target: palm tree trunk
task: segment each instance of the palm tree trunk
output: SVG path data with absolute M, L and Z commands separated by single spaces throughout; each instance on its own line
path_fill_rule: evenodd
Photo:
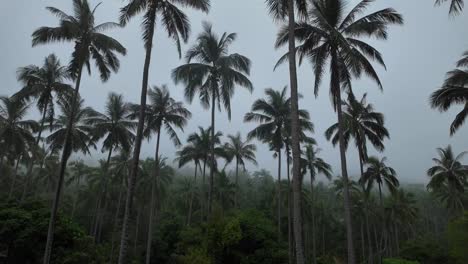
M 68 160 L 71 153 L 71 144 L 70 140 L 71 134 L 71 129 L 73 125 L 74 119 L 74 115 L 76 110 L 82 73 L 83 63 L 80 63 L 74 93 L 72 99 L 72 109 L 70 117 L 67 126 L 64 145 L 61 161 L 58 182 L 57 184 L 50 217 L 46 245 L 43 260 L 43 264 L 49 264 L 51 256 L 52 247 L 53 239 L 55 228 L 55 222 L 58 210 L 62 188 L 63 183 Z
M 333 52 L 332 57 L 331 64 L 332 64 L 331 68 L 335 70 L 332 71 L 332 82 L 337 96 L 336 101 L 336 106 L 338 118 L 338 123 L 339 127 L 338 131 L 339 135 L 339 143 L 341 164 L 343 183 L 344 181 L 344 192 L 343 190 L 345 212 L 345 216 L 347 235 L 347 248 L 348 264 L 356 264 L 355 257 L 353 238 L 352 224 L 351 211 L 351 201 L 349 191 L 349 182 L 347 168 L 346 154 L 346 150 L 344 142 L 344 135 L 343 137 L 344 126 L 342 118 L 342 104 L 340 84 L 340 80 L 336 55 L 336 52 Z
M 237 209 L 238 203 L 238 197 L 239 183 L 238 172 L 239 160 L 236 156 L 236 170 L 235 186 L 234 203 L 234 208 Z
M 130 173 L 128 183 L 127 198 L 126 196 L 125 211 L 122 225 L 122 229 L 118 264 L 124 264 L 129 263 L 126 261 L 129 236 L 128 235 L 130 216 L 133 205 L 133 199 L 138 168 L 143 135 L 144 123 L 146 108 L 147 93 L 148 87 L 149 67 L 150 69 L 151 56 L 156 16 L 156 9 L 155 2 L 151 1 L 148 6 L 150 14 L 149 21 L 148 45 L 145 47 L 146 51 L 144 66 L 140 101 L 139 118 L 134 145 L 134 150 Z
M 292 145 L 293 167 L 293 208 L 294 216 L 293 220 L 294 234 L 296 253 L 296 264 L 305 264 L 303 239 L 302 212 L 301 200 L 302 190 L 302 182 L 300 172 L 300 156 L 299 133 L 298 97 L 298 84 L 297 79 L 296 58 L 295 56 L 296 52 L 294 31 L 295 27 L 294 0 L 288 0 L 288 21 L 289 31 L 288 35 L 289 49 L 289 66 L 290 76 L 291 98 L 291 133 Z
M 314 203 L 315 199 L 314 187 L 313 182 L 314 184 L 314 175 L 312 171 L 310 173 L 310 182 L 311 200 L 312 204 L 311 208 L 312 220 L 312 229 L 311 227 L 312 233 L 312 263 L 314 264 L 318 263 L 316 261 L 317 256 L 316 243 L 316 228 L 315 207 Z
M 17 174 L 18 169 L 20 161 L 21 161 L 22 156 L 19 156 L 16 162 L 15 168 L 12 181 L 12 184 L 11 184 L 8 196 L 8 200 L 10 200 L 13 193 L 14 187 L 16 182 Z
M 159 157 L 160 135 L 160 126 L 158 129 L 157 135 L 157 139 L 155 157 L 155 166 L 153 172 L 153 176 L 151 180 L 151 196 L 150 207 L 148 227 L 148 233 L 146 251 L 146 264 L 150 264 L 151 258 L 151 248 L 153 232 L 153 219 L 155 212 L 155 200 L 158 195 L 157 194 L 156 182 L 158 181 L 159 173 Z
M 140 206 L 139 208 L 137 204 L 138 209 L 137 210 L 137 214 L 135 226 L 135 230 L 134 245 L 134 255 L 137 255 L 138 236 L 139 234 L 139 226 L 141 214 L 141 208 Z
M 115 240 L 114 235 L 117 231 L 117 229 L 119 218 L 120 211 L 122 200 L 123 193 L 123 189 L 125 185 L 125 177 L 122 177 L 122 183 L 119 189 L 118 201 L 115 215 L 114 217 L 112 233 L 111 238 L 111 246 L 110 259 L 110 263 L 113 263 L 114 250 L 115 246 Z
M 215 139 L 214 141 L 215 129 L 215 117 L 216 97 L 215 84 L 213 84 L 212 99 L 211 120 L 211 135 L 210 150 L 211 160 L 210 177 L 208 199 L 208 214 L 210 215 L 212 210 L 212 206 L 214 177 L 215 162 L 214 151 Z
M 294 253 L 292 241 L 293 240 L 292 227 L 293 229 L 292 222 L 292 215 L 291 196 L 290 175 L 290 167 L 289 152 L 289 148 L 287 144 L 286 143 L 286 148 L 287 174 L 287 178 L 288 186 L 287 184 L 288 189 L 287 194 L 288 214 L 288 247 L 289 263 L 292 264 L 294 263 Z
M 374 260 L 373 252 L 372 241 L 371 237 L 370 226 L 368 212 L 365 212 L 366 222 L 367 235 L 368 245 L 368 262 L 369 264 L 373 264 L 373 258 Z M 367 208 L 366 209 L 367 211 Z
M 189 209 L 187 221 L 187 226 L 190 226 L 191 222 L 193 206 L 193 203 L 195 190 L 194 190 L 196 186 L 197 182 L 197 178 L 198 162 L 195 162 L 195 168 L 194 181 L 194 185 L 192 188 L 191 195 L 190 193 Z
M 365 251 L 365 240 L 363 222 L 361 222 L 360 225 L 361 242 L 362 258 L 362 263 L 364 263 L 365 257 L 366 256 Z
M 99 242 L 98 235 L 101 224 L 103 211 L 101 209 L 101 204 L 106 202 L 105 201 L 107 193 L 107 189 L 108 181 L 110 177 L 110 175 L 108 175 L 111 157 L 112 155 L 113 147 L 111 146 L 109 150 L 108 155 L 105 166 L 105 170 L 104 177 L 101 187 L 102 189 L 102 193 L 98 198 L 96 208 L 96 215 L 97 215 L 94 228 L 93 234 L 95 241 L 95 242 Z
M 277 203 L 278 208 L 277 209 L 277 222 L 278 226 L 277 228 L 278 238 L 278 242 L 281 242 L 281 151 L 280 149 L 277 151 L 278 155 L 278 173 L 277 190 L 277 194 L 278 198 Z
M 28 166 L 28 167 L 26 175 L 26 179 L 21 200 L 22 202 L 26 196 L 27 190 L 32 172 L 36 157 L 35 158 L 34 152 L 33 152 L 31 160 Z M 39 144 L 44 127 L 45 119 L 49 103 L 49 99 L 46 99 L 43 112 L 42 115 L 42 119 L 40 125 L 40 126 L 36 140 L 36 145 L 40 145 Z
M 74 219 L 76 209 L 78 200 L 78 192 L 80 184 L 80 180 L 81 176 L 78 176 L 77 182 L 76 185 L 76 189 L 74 197 L 73 206 L 72 205 L 71 219 Z
M 201 199 L 201 220 L 202 222 L 205 217 L 206 209 L 206 171 L 206 167 L 207 157 L 204 157 L 203 168 L 202 186 L 201 191 L 202 192 Z

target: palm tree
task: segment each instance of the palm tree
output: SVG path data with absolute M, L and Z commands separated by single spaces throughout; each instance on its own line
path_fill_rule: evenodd
M 29 151 L 33 152 L 36 146 L 33 134 L 40 126 L 33 120 L 24 120 L 30 105 L 16 97 L 0 97 L 1 104 L 0 105 L 0 144 L 2 147 L 0 154 L 0 164 L 3 164 L 3 158 L 6 157 L 8 159 L 11 154 L 14 161 L 16 159 L 16 164 L 8 198 L 11 198 L 12 193 L 16 180 L 18 167 L 23 155 L 27 155 Z
M 161 129 L 164 128 L 175 145 L 178 146 L 181 144 L 176 132 L 175 129 L 179 129 L 183 132 L 183 128 L 187 123 L 191 115 L 190 111 L 185 108 L 182 102 L 177 101 L 171 97 L 167 86 L 164 85 L 161 87 L 154 86 L 148 93 L 150 104 L 145 107 L 145 128 L 142 134 L 149 139 L 153 134 L 157 134 L 157 137 L 155 151 L 155 164 L 152 175 L 151 193 L 148 234 L 146 257 L 146 263 L 149 264 L 151 257 L 151 245 L 155 198 L 159 196 L 155 191 L 157 186 L 155 186 L 159 181 L 159 166 L 156 165 L 159 164 L 159 153 Z M 141 106 L 134 106 L 134 115 L 135 117 L 140 110 Z
M 142 36 L 145 50 L 145 57 L 140 102 L 141 107 L 138 118 L 139 121 L 137 129 L 136 142 L 133 155 L 133 162 L 130 172 L 130 179 L 128 187 L 122 231 L 121 243 L 118 264 L 124 263 L 127 256 L 128 232 L 128 228 L 130 213 L 132 206 L 134 192 L 140 153 L 143 136 L 145 111 L 147 96 L 149 72 L 154 35 L 157 19 L 160 15 L 160 24 L 168 34 L 176 43 L 180 57 L 181 51 L 180 39 L 187 43 L 190 31 L 190 25 L 187 15 L 177 6 L 188 7 L 208 13 L 210 6 L 210 0 L 128 0 L 129 3 L 121 9 L 120 21 L 122 25 L 126 25 L 132 17 L 133 17 L 144 11 L 143 26 L 143 32 Z
M 206 165 L 206 156 L 209 151 L 209 147 L 205 153 L 203 150 L 193 143 L 189 143 L 180 150 L 175 153 L 177 157 L 174 161 L 178 162 L 179 169 L 192 161 L 195 165 L 195 170 L 194 175 L 193 186 L 197 186 L 196 185 L 197 181 L 197 175 L 198 169 L 202 170 L 200 162 L 203 161 Z M 192 213 L 193 207 L 193 203 L 195 192 L 195 188 L 192 188 L 190 196 L 188 216 L 187 219 L 187 225 L 190 226 L 191 222 Z
M 367 139 L 379 151 L 383 151 L 385 148 L 383 141 L 385 138 L 389 138 L 389 133 L 384 124 L 384 115 L 375 111 L 373 105 L 366 102 L 367 94 L 364 94 L 360 101 L 356 100 L 353 94 L 349 94 L 348 102 L 343 102 L 344 107 L 343 112 L 343 117 L 344 129 L 343 134 L 345 149 L 348 148 L 350 137 L 354 138 L 355 144 L 358 150 L 360 164 L 361 178 L 364 173 L 364 163 L 368 160 L 367 147 Z M 326 130 L 325 134 L 326 138 L 332 142 L 334 146 L 339 142 L 338 123 L 336 123 Z
M 101 151 L 104 152 L 108 152 L 107 158 L 104 169 L 108 172 L 113 151 L 119 150 L 130 151 L 132 143 L 135 137 L 132 130 L 137 124 L 127 116 L 130 114 L 130 108 L 129 104 L 125 103 L 123 96 L 115 93 L 109 93 L 106 104 L 104 114 L 98 114 L 94 116 L 88 121 L 93 127 L 93 136 L 95 140 L 104 139 Z M 97 234 L 102 216 L 101 207 L 105 201 L 107 193 L 107 186 L 108 180 L 112 176 L 104 174 L 105 179 L 102 180 L 101 193 L 97 200 L 96 210 L 96 220 L 93 231 L 93 235 L 96 240 L 98 240 Z
M 29 65 L 18 69 L 17 74 L 17 78 L 24 86 L 21 90 L 14 95 L 19 98 L 29 100 L 32 96 L 37 100 L 36 103 L 37 107 L 42 114 L 40 126 L 36 140 L 36 144 L 39 144 L 44 127 L 44 123 L 47 121 L 52 122 L 53 120 L 55 111 L 54 106 L 54 97 L 61 97 L 67 94 L 72 94 L 73 88 L 64 82 L 69 76 L 66 66 L 62 66 L 55 54 L 51 54 L 45 58 L 43 66 Z M 29 163 L 26 175 L 25 190 L 27 189 L 28 182 L 33 168 L 36 157 L 32 157 L 31 162 Z
M 84 107 L 84 100 L 81 98 L 73 111 L 69 100 L 73 98 L 69 98 L 67 99 L 62 99 L 58 101 L 58 104 L 61 114 L 56 117 L 52 125 L 47 125 L 45 126 L 53 132 L 50 135 L 46 137 L 46 142 L 49 146 L 49 148 L 52 153 L 56 153 L 61 150 L 63 151 L 66 142 L 67 130 L 70 130 L 71 134 L 69 141 L 70 147 L 69 151 L 65 153 L 67 160 L 73 152 L 81 152 L 86 155 L 86 154 L 90 154 L 90 148 L 96 148 L 96 139 L 93 135 L 94 130 L 91 121 L 92 119 L 101 114 L 90 107 Z M 67 127 L 71 118 L 73 122 L 70 128 Z
M 449 14 L 456 15 L 460 14 L 463 10 L 464 6 L 464 0 L 436 0 L 435 4 L 439 6 L 448 1 L 450 1 L 451 2 L 449 12 Z
M 284 145 L 289 146 L 290 131 L 291 123 L 291 100 L 287 96 L 287 88 L 285 87 L 280 91 L 276 91 L 270 88 L 264 90 L 268 99 L 259 99 L 254 102 L 251 108 L 251 112 L 247 113 L 244 117 L 244 122 L 254 122 L 261 123 L 248 134 L 248 139 L 255 138 L 270 145 L 271 150 L 273 150 L 278 159 L 278 196 L 278 239 L 281 240 L 281 193 L 280 189 L 281 175 L 281 152 Z M 306 139 L 305 132 L 312 130 L 313 127 L 309 120 L 309 116 L 308 112 L 304 110 L 299 110 L 301 130 L 300 135 L 301 139 Z
M 465 189 L 466 183 L 468 179 L 468 166 L 461 163 L 461 160 L 468 152 L 462 152 L 456 156 L 453 152 L 452 148 L 449 144 L 446 148 L 439 148 L 437 149 L 439 156 L 438 158 L 433 158 L 433 160 L 436 165 L 427 170 L 428 177 L 431 177 L 430 181 L 427 186 L 428 189 L 435 192 L 443 200 L 447 202 L 447 205 L 453 209 L 459 208 L 463 208 L 463 199 L 457 198 L 455 197 L 462 197 Z
M 227 154 L 230 159 L 231 160 L 235 159 L 236 161 L 235 183 L 234 198 L 234 207 L 237 208 L 238 202 L 238 194 L 239 184 L 238 173 L 239 165 L 243 167 L 245 172 L 245 162 L 248 161 L 256 165 L 257 164 L 255 155 L 256 147 L 254 144 L 249 143 L 251 139 L 247 139 L 246 141 L 243 141 L 239 131 L 236 135 L 228 135 L 229 142 L 225 143 L 224 147 Z
M 366 184 L 366 189 L 370 191 L 376 182 L 378 186 L 379 195 L 381 206 L 383 206 L 382 193 L 382 187 L 385 186 L 393 193 L 395 192 L 399 185 L 396 172 L 393 168 L 386 165 L 387 158 L 385 157 L 379 160 L 377 157 L 372 156 L 366 161 L 367 169 L 364 173 L 361 181 L 363 185 Z
M 441 88 L 432 93 L 430 99 L 431 107 L 444 112 L 448 110 L 453 105 L 461 104 L 464 105 L 463 109 L 456 116 L 450 127 L 450 135 L 453 135 L 463 124 L 468 114 L 468 73 L 466 69 L 456 69 L 447 73 L 447 77 Z M 457 63 L 457 67 L 461 68 L 463 67 L 468 68 L 468 50 L 463 55 L 463 57 Z
M 316 263 L 317 254 L 316 253 L 316 233 L 315 214 L 314 210 L 315 206 L 313 203 L 315 199 L 314 183 L 318 174 L 323 174 L 330 181 L 332 177 L 332 170 L 331 165 L 325 162 L 322 158 L 318 157 L 318 153 L 320 152 L 320 149 L 314 147 L 314 144 L 308 144 L 305 148 L 304 156 L 301 161 L 301 174 L 304 175 L 309 171 L 310 177 L 310 188 L 312 203 L 311 209 L 312 225 L 312 239 L 313 263 Z
M 302 190 L 300 176 L 300 138 L 299 133 L 300 129 L 299 124 L 299 109 L 298 102 L 299 100 L 297 74 L 297 69 L 295 53 L 296 47 L 294 27 L 295 29 L 295 11 L 303 18 L 307 13 L 308 6 L 309 2 L 305 0 L 266 0 L 270 13 L 276 20 L 285 20 L 287 17 L 288 39 L 290 84 L 291 88 L 291 134 L 293 161 L 293 196 L 294 218 L 294 234 L 296 249 L 296 258 L 297 264 L 302 264 L 305 262 L 304 251 L 304 247 L 302 239 L 302 217 L 301 198 Z
M 73 0 L 74 15 L 69 15 L 55 7 L 46 7 L 49 11 L 60 19 L 60 25 L 57 27 L 41 27 L 32 34 L 32 42 L 33 46 L 54 42 L 61 42 L 63 41 L 75 43 L 74 49 L 68 69 L 71 78 L 76 81 L 73 98 L 71 102 L 73 112 L 78 102 L 78 97 L 83 69 L 85 65 L 90 73 L 90 63 L 93 58 L 103 81 L 107 81 L 110 77 L 111 71 L 117 72 L 120 66 L 120 63 L 116 53 L 126 55 L 126 49 L 116 40 L 102 33 L 106 30 L 121 25 L 111 22 L 107 22 L 97 25 L 95 23 L 95 13 L 97 6 L 93 9 L 90 6 L 88 0 Z M 59 175 L 59 180 L 52 208 L 52 212 L 50 220 L 47 240 L 43 263 L 48 264 L 50 260 L 55 224 L 55 220 L 61 193 L 68 155 L 67 154 L 70 150 L 71 127 L 73 123 L 73 118 L 74 114 L 72 113 L 67 127 Z
M 205 108 L 211 106 L 211 137 L 214 138 L 215 130 L 215 115 L 216 103 L 221 109 L 221 102 L 228 113 L 228 118 L 231 119 L 231 98 L 235 91 L 234 89 L 236 85 L 244 87 L 251 91 L 253 90 L 253 86 L 247 76 L 249 75 L 251 63 L 247 57 L 236 53 L 229 54 L 229 47 L 235 40 L 237 36 L 234 32 L 227 35 L 226 31 L 220 38 L 212 31 L 212 25 L 204 21 L 203 25 L 204 31 L 199 34 L 196 44 L 188 50 L 186 54 L 187 64 L 180 66 L 173 70 L 172 76 L 176 83 L 182 82 L 186 85 L 185 94 L 187 99 L 192 102 L 196 93 L 198 93 L 202 104 Z M 215 155 L 215 144 L 213 140 L 211 143 L 211 163 L 208 208 L 208 212 L 211 213 L 213 190 Z M 196 63 L 191 62 L 196 59 Z
M 2 147 L 0 154 L 0 162 L 3 162 L 3 157 L 9 158 L 9 155 L 13 154 L 14 160 L 20 160 L 19 154 L 30 150 L 35 147 L 35 140 L 33 134 L 39 127 L 37 123 L 33 120 L 24 120 L 30 105 L 24 101 L 13 97 L 2 97 L 0 99 L 1 102 L 0 107 L 0 144 Z
M 348 262 L 352 264 L 356 263 L 355 258 L 352 234 L 351 206 L 347 184 L 348 179 L 343 131 L 344 127 L 341 100 L 342 102 L 341 92 L 344 88 L 351 92 L 351 77 L 359 78 L 364 73 L 376 82 L 381 89 L 382 85 L 369 59 L 385 66 L 381 54 L 374 48 L 358 38 L 363 36 L 387 39 L 387 30 L 389 24 L 403 24 L 402 16 L 393 9 L 389 8 L 375 12 L 358 19 L 359 15 L 364 12 L 367 7 L 372 1 L 363 0 L 345 16 L 344 12 L 345 0 L 314 0 L 310 9 L 308 17 L 302 22 L 295 24 L 289 20 L 290 25 L 282 28 L 278 36 L 276 46 L 280 47 L 288 43 L 290 47 L 289 52 L 279 60 L 279 64 L 289 58 L 290 66 L 297 53 L 301 59 L 306 56 L 310 59 L 314 69 L 315 79 L 315 94 L 317 95 L 319 86 L 320 86 L 327 61 L 330 60 L 330 72 L 331 78 L 330 87 L 334 108 L 337 112 L 339 128 L 339 140 L 341 164 L 345 187 L 344 197 L 348 247 Z M 294 37 L 301 43 L 297 48 L 291 48 Z

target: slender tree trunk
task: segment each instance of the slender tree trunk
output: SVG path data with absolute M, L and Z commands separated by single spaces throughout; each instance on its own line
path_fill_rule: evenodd
M 25 183 L 21 200 L 22 202 L 25 198 L 27 193 L 27 190 L 32 172 L 33 168 L 36 158 L 34 152 L 33 153 L 31 159 L 28 166 Z M 36 140 L 36 145 L 40 145 L 39 144 L 44 127 L 45 119 L 49 104 L 49 100 L 47 99 L 45 103 L 44 108 L 42 115 L 42 119 L 40 125 L 40 126 Z
M 351 202 L 349 190 L 349 181 L 347 169 L 346 152 L 344 141 L 343 130 L 344 132 L 344 126 L 342 118 L 342 104 L 340 82 L 340 78 L 338 70 L 338 64 L 336 56 L 336 51 L 333 51 L 331 62 L 331 68 L 335 70 L 332 71 L 332 82 L 337 96 L 336 101 L 336 105 L 338 120 L 339 130 L 338 128 L 339 138 L 339 143 L 341 164 L 343 183 L 344 181 L 344 192 L 343 190 L 345 212 L 345 216 L 347 235 L 347 246 L 348 264 L 356 264 L 355 256 L 353 238 L 352 222 L 351 213 Z
M 125 177 L 123 177 L 123 181 L 122 184 L 119 189 L 118 201 L 115 215 L 114 216 L 113 222 L 113 226 L 111 238 L 111 246 L 110 259 L 110 263 L 113 263 L 114 252 L 115 246 L 115 233 L 117 232 L 117 228 L 118 224 L 120 211 L 122 200 L 123 193 L 123 189 L 125 186 Z
M 160 138 L 161 130 L 159 126 L 157 134 L 157 139 L 155 157 L 155 166 L 153 172 L 153 176 L 151 180 L 151 195 L 150 208 L 148 226 L 148 233 L 146 249 L 146 264 L 150 264 L 151 260 L 151 250 L 153 230 L 153 221 L 155 206 L 155 199 L 158 197 L 157 192 L 157 188 L 156 184 L 158 180 L 160 167 L 159 164 L 159 156 Z
M 187 226 L 190 226 L 191 224 L 192 213 L 193 207 L 193 203 L 195 190 L 197 182 L 197 176 L 198 164 L 199 163 L 195 162 L 195 168 L 194 181 L 194 185 L 192 188 L 191 195 L 190 193 L 189 209 L 187 222 Z
M 368 212 L 365 212 L 366 222 L 367 235 L 368 245 L 368 260 L 369 264 L 373 264 L 374 257 L 373 254 L 372 240 L 371 237 L 370 226 Z M 367 211 L 367 208 L 366 209 Z
M 281 242 L 281 149 L 280 149 L 277 151 L 278 155 L 278 175 L 277 190 L 277 194 L 278 198 L 277 203 L 278 208 L 277 209 L 277 222 L 278 226 L 277 228 L 278 238 L 278 242 Z
M 16 162 L 15 168 L 12 181 L 12 184 L 11 184 L 8 196 L 8 200 L 10 200 L 13 193 L 14 188 L 15 186 L 19 164 L 21 160 L 22 156 L 19 156 Z
M 293 234 L 292 227 L 293 229 L 292 222 L 292 208 L 291 203 L 292 203 L 291 199 L 290 168 L 289 149 L 288 145 L 286 145 L 286 149 L 287 173 L 287 178 L 288 186 L 287 184 L 288 189 L 287 194 L 288 214 L 288 247 L 289 263 L 292 264 L 294 263 L 294 259 L 293 240 Z
M 312 263 L 314 264 L 318 263 L 316 261 L 317 256 L 316 241 L 316 223 L 315 218 L 316 220 L 315 213 L 315 206 L 314 202 L 315 202 L 314 182 L 314 174 L 311 170 L 310 175 L 310 187 L 312 204 L 311 208 L 312 220 L 312 229 L 311 227 L 312 233 Z
M 211 128 L 210 157 L 211 155 L 210 160 L 211 165 L 210 172 L 208 200 L 208 214 L 210 215 L 212 210 L 212 206 L 214 177 L 215 164 L 214 147 L 215 143 L 214 139 L 215 131 L 215 121 L 216 95 L 215 86 L 213 83 L 212 99 L 211 120 Z
M 202 185 L 201 192 L 202 192 L 201 199 L 201 220 L 202 222 L 205 218 L 206 208 L 206 200 L 207 202 L 206 195 L 206 167 L 207 157 L 204 158 L 203 169 Z
M 239 183 L 238 168 L 239 164 L 239 160 L 236 156 L 236 169 L 235 187 L 234 208 L 237 209 L 238 205 L 238 199 Z
M 135 226 L 135 230 L 134 247 L 134 255 L 137 255 L 138 236 L 139 234 L 139 226 L 141 214 L 141 209 L 142 208 L 138 207 L 137 212 L 137 214 Z
M 361 222 L 360 225 L 361 242 L 362 256 L 362 262 L 363 264 L 366 256 L 365 249 L 365 240 L 363 222 Z
M 302 212 L 301 200 L 302 190 L 302 182 L 300 172 L 300 152 L 299 133 L 298 98 L 298 87 L 296 67 L 296 52 L 294 31 L 295 27 L 294 0 L 288 0 L 288 21 L 289 31 L 288 35 L 289 49 L 289 66 L 290 76 L 291 98 L 291 135 L 293 163 L 293 208 L 294 216 L 293 220 L 294 234 L 296 253 L 296 264 L 305 264 L 303 239 Z
M 143 135 L 144 123 L 146 108 L 147 93 L 148 87 L 149 67 L 150 69 L 151 56 L 156 16 L 156 9 L 155 2 L 151 1 L 148 8 L 150 13 L 149 24 L 148 45 L 145 47 L 146 51 L 144 66 L 142 85 L 140 102 L 139 117 L 136 136 L 134 144 L 134 150 L 130 173 L 128 181 L 128 187 L 125 207 L 125 211 L 123 220 L 118 264 L 127 264 L 128 262 L 126 259 L 127 255 L 128 239 L 129 241 L 128 232 L 131 212 L 133 205 L 133 199 L 138 168 Z
M 67 125 L 64 146 L 61 161 L 58 182 L 57 184 L 50 217 L 46 245 L 43 260 L 43 264 L 48 264 L 50 263 L 53 240 L 55 228 L 55 222 L 58 210 L 63 183 L 67 165 L 68 159 L 71 154 L 71 146 L 70 142 L 71 132 L 74 120 L 74 117 L 77 106 L 77 102 L 81 80 L 82 73 L 83 63 L 80 63 L 80 67 L 78 71 L 77 79 L 74 92 L 72 99 L 72 109 L 70 117 Z
M 76 209 L 78 200 L 78 191 L 80 184 L 80 180 L 81 176 L 82 175 L 78 176 L 76 187 L 77 188 L 75 192 L 73 204 L 71 215 L 71 219 L 74 219 Z
M 97 215 L 95 224 L 93 234 L 95 241 L 95 242 L 99 242 L 98 236 L 96 235 L 100 232 L 99 228 L 100 229 L 102 218 L 102 214 L 104 213 L 101 208 L 101 204 L 106 202 L 107 190 L 108 181 L 110 177 L 110 176 L 109 174 L 108 176 L 111 157 L 112 155 L 113 147 L 111 146 L 109 150 L 108 155 L 105 166 L 105 172 L 103 176 L 106 178 L 101 180 L 103 181 L 101 185 L 102 192 L 98 197 L 96 208 L 96 215 Z
M 400 251 L 399 240 L 398 228 L 396 223 L 394 223 L 395 240 L 396 252 L 395 252 L 397 257 L 398 256 L 399 256 Z

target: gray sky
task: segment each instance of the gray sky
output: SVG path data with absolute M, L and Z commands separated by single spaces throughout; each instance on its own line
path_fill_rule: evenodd
M 435 148 L 451 144 L 457 153 L 468 148 L 466 138 L 468 127 L 464 127 L 453 137 L 449 138 L 449 126 L 458 108 L 442 114 L 429 108 L 428 100 L 429 94 L 442 83 L 446 72 L 454 68 L 455 63 L 468 47 L 468 35 L 466 31 L 468 12 L 452 19 L 448 14 L 448 7 L 435 8 L 431 0 L 381 0 L 376 2 L 369 11 L 391 6 L 404 15 L 405 23 L 404 27 L 391 27 L 389 41 L 370 41 L 384 56 L 388 71 L 376 66 L 384 86 L 384 93 L 380 92 L 375 84 L 366 79 L 354 81 L 354 89 L 359 96 L 368 91 L 368 101 L 374 104 L 377 110 L 385 114 L 387 127 L 391 135 L 391 140 L 387 141 L 384 155 L 388 157 L 389 164 L 395 168 L 403 182 L 427 182 L 426 171 L 435 155 Z M 248 56 L 253 62 L 251 78 L 256 90 L 251 94 L 240 87 L 232 99 L 232 121 L 228 121 L 226 112 L 216 113 L 216 128 L 225 134 L 233 134 L 240 131 L 244 137 L 255 125 L 242 123 L 244 114 L 249 111 L 253 101 L 263 96 L 265 87 L 280 89 L 289 83 L 287 66 L 272 72 L 274 63 L 285 51 L 276 51 L 273 46 L 278 28 L 269 17 L 263 0 L 212 0 L 212 8 L 209 15 L 188 11 L 193 29 L 188 45 L 183 45 L 183 50 L 187 49 L 201 30 L 201 22 L 205 20 L 214 23 L 214 30 L 220 34 L 225 31 L 238 33 L 238 39 L 230 50 Z M 32 48 L 30 35 L 38 26 L 56 26 L 58 20 L 45 10 L 45 6 L 53 6 L 71 14 L 71 0 L 17 0 L 4 2 L 0 18 L 0 33 L 4 36 L 0 44 L 1 55 L 0 62 L 1 95 L 10 95 L 19 89 L 15 74 L 16 68 L 30 64 L 41 65 L 44 57 L 53 52 L 59 56 L 63 64 L 67 64 L 73 44 L 54 44 Z M 127 56 L 121 59 L 121 70 L 106 83 L 101 83 L 97 74 L 84 75 L 80 91 L 88 106 L 103 110 L 107 94 L 111 91 L 124 94 L 127 101 L 138 102 L 140 93 L 144 51 L 141 39 L 140 16 L 125 27 L 108 33 L 118 39 L 128 50 Z M 336 174 L 340 171 L 338 149 L 333 147 L 323 136 L 324 131 L 336 120 L 328 95 L 328 80 L 324 80 L 318 99 L 313 96 L 312 89 L 314 80 L 310 65 L 304 64 L 299 69 L 299 87 L 304 97 L 300 102 L 300 107 L 309 110 L 316 128 L 315 137 L 323 150 L 320 155 L 332 165 Z M 164 32 L 158 29 L 155 35 L 149 84 L 169 84 L 172 96 L 178 100 L 183 100 L 183 87 L 174 85 L 170 77 L 171 70 L 181 64 L 175 47 Z M 208 127 L 210 120 L 210 112 L 200 107 L 199 101 L 195 100 L 188 108 L 194 113 L 184 133 L 179 135 L 184 141 L 187 135 L 197 130 L 198 126 Z M 96 14 L 98 22 L 117 21 L 119 9 L 125 2 L 118 0 L 103 0 Z M 258 168 L 248 165 L 251 170 L 265 168 L 275 174 L 277 164 L 266 146 L 257 143 Z M 350 175 L 356 175 L 359 171 L 357 152 L 351 147 L 347 154 Z M 162 136 L 161 154 L 173 158 L 176 150 L 167 137 Z M 144 141 L 142 157 L 153 156 L 155 143 Z M 348 8 L 354 6 L 357 0 L 350 0 Z M 94 6 L 98 0 L 89 0 Z M 99 150 L 93 157 L 101 156 Z

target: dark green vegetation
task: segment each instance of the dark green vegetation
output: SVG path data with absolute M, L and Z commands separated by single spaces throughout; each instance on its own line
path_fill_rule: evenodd
M 148 79 L 156 26 L 163 27 L 181 55 L 181 44 L 189 41 L 190 31 L 189 17 L 181 10 L 187 8 L 209 12 L 210 0 L 129 0 L 121 10 L 120 22 L 96 23 L 95 9 L 87 0 L 72 0 L 72 16 L 51 6 L 46 9 L 59 19 L 58 27 L 40 27 L 32 33 L 32 46 L 54 42 L 74 42 L 69 64 L 64 67 L 53 53 L 40 66 L 30 65 L 17 69 L 21 88 L 13 95 L 0 97 L 0 262 L 13 263 L 233 263 L 306 263 L 467 264 L 468 222 L 467 204 L 468 166 L 463 163 L 464 153 L 454 153 L 450 145 L 439 149 L 433 165 L 427 172 L 429 183 L 425 186 L 411 186 L 400 184 L 397 173 L 380 153 L 379 157 L 368 155 L 368 147 L 384 153 L 390 133 L 385 126 L 385 117 L 368 100 L 367 96 L 354 94 L 351 83 L 365 75 L 383 89 L 373 63 L 386 67 L 381 54 L 365 41 L 372 38 L 387 40 L 389 25 L 403 25 L 403 17 L 392 7 L 366 14 L 373 1 L 365 0 L 349 10 L 344 0 L 266 0 L 266 7 L 273 19 L 281 24 L 275 45 L 279 48 L 288 44 L 288 52 L 279 59 L 277 66 L 289 62 L 290 84 L 281 90 L 265 89 L 265 97 L 256 100 L 244 117 L 245 122 L 255 123 L 255 128 L 247 134 L 223 135 L 216 126 L 216 108 L 226 111 L 231 119 L 231 100 L 238 88 L 254 89 L 249 77 L 252 62 L 245 55 L 229 52 L 238 37 L 236 33 L 217 34 L 207 21 L 185 54 L 185 61 L 172 71 L 173 81 L 184 85 L 186 100 L 191 103 L 197 96 L 203 106 L 210 109 L 211 125 L 187 136 L 184 131 L 192 116 L 184 103 L 173 98 L 170 86 L 149 86 Z M 123 27 L 139 13 L 143 13 L 142 34 L 145 53 L 140 103 L 126 102 L 124 95 L 109 93 L 103 114 L 86 106 L 86 98 L 81 98 L 79 91 L 83 70 L 90 72 L 90 64 L 94 63 L 102 81 L 107 81 L 120 67 L 119 56 L 126 56 L 126 49 L 118 41 L 104 34 L 107 29 Z M 299 106 L 296 55 L 299 63 L 308 58 L 313 70 L 316 95 L 326 74 L 330 77 L 329 89 L 337 118 L 325 133 L 327 139 L 340 150 L 340 176 L 320 155 L 320 150 L 313 137 L 314 127 L 310 113 Z M 468 53 L 465 53 L 444 83 L 430 98 L 432 107 L 444 112 L 457 103 L 464 106 L 449 129 L 452 135 L 458 130 L 468 115 Z M 246 163 L 256 164 L 256 141 L 269 147 L 278 165 L 254 172 L 246 171 Z M 176 149 L 176 159 L 172 163 L 160 149 L 161 133 L 167 134 Z M 153 157 L 142 159 L 140 153 L 143 139 L 156 138 Z M 105 153 L 106 159 L 87 163 L 81 162 L 76 154 L 93 155 L 97 149 Z M 347 164 L 346 153 L 349 148 L 356 148 L 360 164 Z M 463 10 L 463 0 L 451 0 L 449 13 L 456 14 Z M 26 119 L 34 104 L 41 115 L 38 120 Z M 360 175 L 347 175 L 350 166 L 360 167 Z M 275 178 L 268 171 L 277 171 Z

